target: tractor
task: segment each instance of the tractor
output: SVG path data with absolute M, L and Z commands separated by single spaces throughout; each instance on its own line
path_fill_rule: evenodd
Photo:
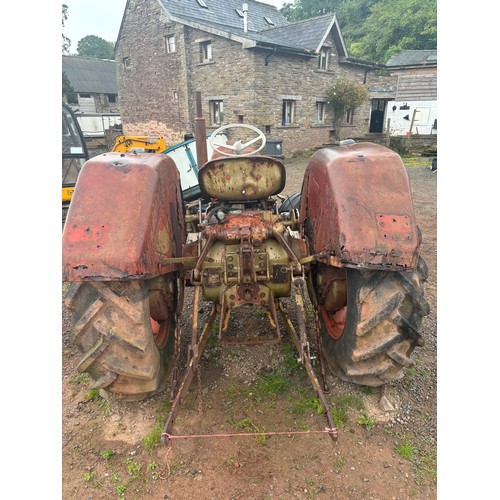
M 172 157 L 148 153 L 104 153 L 87 161 L 79 176 L 63 233 L 63 280 L 71 283 L 64 300 L 74 319 L 70 338 L 81 354 L 77 371 L 88 373 L 92 384 L 103 395 L 133 402 L 172 388 L 172 403 L 162 439 L 168 441 L 178 409 L 187 393 L 210 335 L 217 335 L 219 342 L 233 345 L 281 342 L 277 315 L 281 316 L 322 406 L 330 435 L 336 439 L 337 431 L 325 397 L 327 372 L 347 382 L 375 387 L 400 379 L 411 364 L 411 351 L 424 343 L 420 330 L 421 320 L 430 310 L 423 293 L 428 268 L 419 253 L 421 234 L 416 222 L 408 176 L 400 157 L 393 151 L 374 143 L 349 141 L 314 152 L 306 168 L 301 191 L 291 200 L 280 195 L 286 183 L 286 168 L 279 159 L 260 154 L 267 139 L 258 128 L 243 124 L 221 126 L 209 139 L 214 154 L 208 159 L 203 142 L 198 146 L 200 199 L 189 202 L 183 200 L 179 172 Z M 273 333 L 230 331 L 230 313 L 241 307 L 264 309 Z M 192 291 L 191 332 L 183 332 L 181 325 L 187 286 Z M 306 300 L 314 307 L 316 329 L 306 328 Z M 208 318 L 200 322 L 201 301 L 212 304 Z M 205 138 L 203 119 L 198 110 L 196 137 Z M 317 349 L 319 362 L 315 368 L 311 360 L 312 344 Z M 285 302 L 293 299 L 295 318 L 290 318 Z M 217 144 L 217 135 L 224 133 L 231 139 L 222 145 Z M 181 356 L 181 347 L 187 343 L 188 356 Z M 218 316 L 218 333 L 212 328 Z

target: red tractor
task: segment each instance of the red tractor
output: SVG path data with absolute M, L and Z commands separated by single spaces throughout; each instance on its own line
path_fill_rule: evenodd
M 202 197 L 193 203 L 183 201 L 177 167 L 169 156 L 147 153 L 106 153 L 88 160 L 80 173 L 63 233 L 63 280 L 72 282 L 65 300 L 73 315 L 72 340 L 82 354 L 78 370 L 89 374 L 93 387 L 125 400 L 139 400 L 164 390 L 169 383 L 176 393 L 164 431 L 168 437 L 177 410 L 186 393 L 218 314 L 220 343 L 280 342 L 277 313 L 281 314 L 324 410 L 332 437 L 337 432 L 320 383 L 311 364 L 310 345 L 317 346 L 322 379 L 329 369 L 342 380 L 375 387 L 402 377 L 415 347 L 423 345 L 419 324 L 430 310 L 422 292 L 428 269 L 419 254 L 421 237 L 415 218 L 408 176 L 399 155 L 377 144 L 353 142 L 315 152 L 307 165 L 297 210 L 278 196 L 285 186 L 286 169 L 280 160 L 258 154 L 265 144 L 265 136 L 255 127 L 236 125 L 223 127 L 233 141 L 220 146 L 211 139 L 215 154 L 208 162 L 200 150 L 199 183 Z M 235 332 L 229 328 L 230 311 L 243 306 L 264 309 L 274 334 Z M 192 287 L 193 309 L 187 363 L 180 355 L 183 336 L 181 325 L 185 286 Z M 306 291 L 316 314 L 316 332 L 306 329 Z M 199 326 L 199 312 L 201 299 L 212 304 L 208 320 Z M 291 321 L 282 302 L 291 297 L 295 303 L 296 321 Z M 246 138 L 234 142 L 234 132 Z M 248 131 L 257 137 L 248 139 Z

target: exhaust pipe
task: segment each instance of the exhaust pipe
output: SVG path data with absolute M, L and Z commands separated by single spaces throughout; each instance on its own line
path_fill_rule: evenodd
M 201 92 L 197 91 L 195 94 L 195 106 L 196 116 L 194 122 L 196 153 L 198 169 L 201 169 L 206 162 L 207 164 L 208 157 L 205 120 L 203 117 L 202 107 Z

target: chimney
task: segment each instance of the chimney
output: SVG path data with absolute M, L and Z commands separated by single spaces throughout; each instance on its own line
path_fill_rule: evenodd
M 247 33 L 248 31 L 248 5 L 247 3 L 243 3 L 242 8 L 243 16 L 243 20 L 244 32 Z

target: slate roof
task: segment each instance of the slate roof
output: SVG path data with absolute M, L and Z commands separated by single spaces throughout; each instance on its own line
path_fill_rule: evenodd
M 269 28 L 260 34 L 277 42 L 296 47 L 315 51 L 319 49 L 323 38 L 329 27 L 331 27 L 334 17 L 331 13 L 326 15 L 301 21 L 274 28 Z
M 393 55 L 386 63 L 386 67 L 405 66 L 437 65 L 437 49 L 431 49 L 429 50 L 406 50 Z
M 223 26 L 229 29 L 233 28 L 240 29 L 243 33 L 243 18 L 239 16 L 236 10 L 242 10 L 242 3 L 248 3 L 248 32 L 259 32 L 272 26 L 265 19 L 267 16 L 277 27 L 288 23 L 285 17 L 273 6 L 252 0 L 203 0 L 208 8 L 202 8 L 197 0 L 160 0 L 160 2 L 171 15 L 181 18 L 189 18 L 204 23 L 211 23 Z
M 208 8 L 201 7 L 198 0 L 160 0 L 168 15 L 173 19 L 180 22 L 194 22 L 206 27 L 210 27 L 225 33 L 256 42 L 256 46 L 279 47 L 306 55 L 318 49 L 329 28 L 333 25 L 335 16 L 331 14 L 293 23 L 289 23 L 276 7 L 253 0 L 202 0 Z M 248 31 L 244 33 L 243 24 L 243 19 L 236 10 L 242 11 L 242 5 L 245 1 L 248 5 Z M 335 32 L 336 40 L 341 46 L 341 55 L 346 55 L 343 40 L 337 25 Z M 266 19 L 271 20 L 271 24 Z
M 80 93 L 89 93 L 118 94 L 115 61 L 109 60 L 105 60 L 76 56 L 62 56 L 62 71 L 65 72 L 75 92 Z

